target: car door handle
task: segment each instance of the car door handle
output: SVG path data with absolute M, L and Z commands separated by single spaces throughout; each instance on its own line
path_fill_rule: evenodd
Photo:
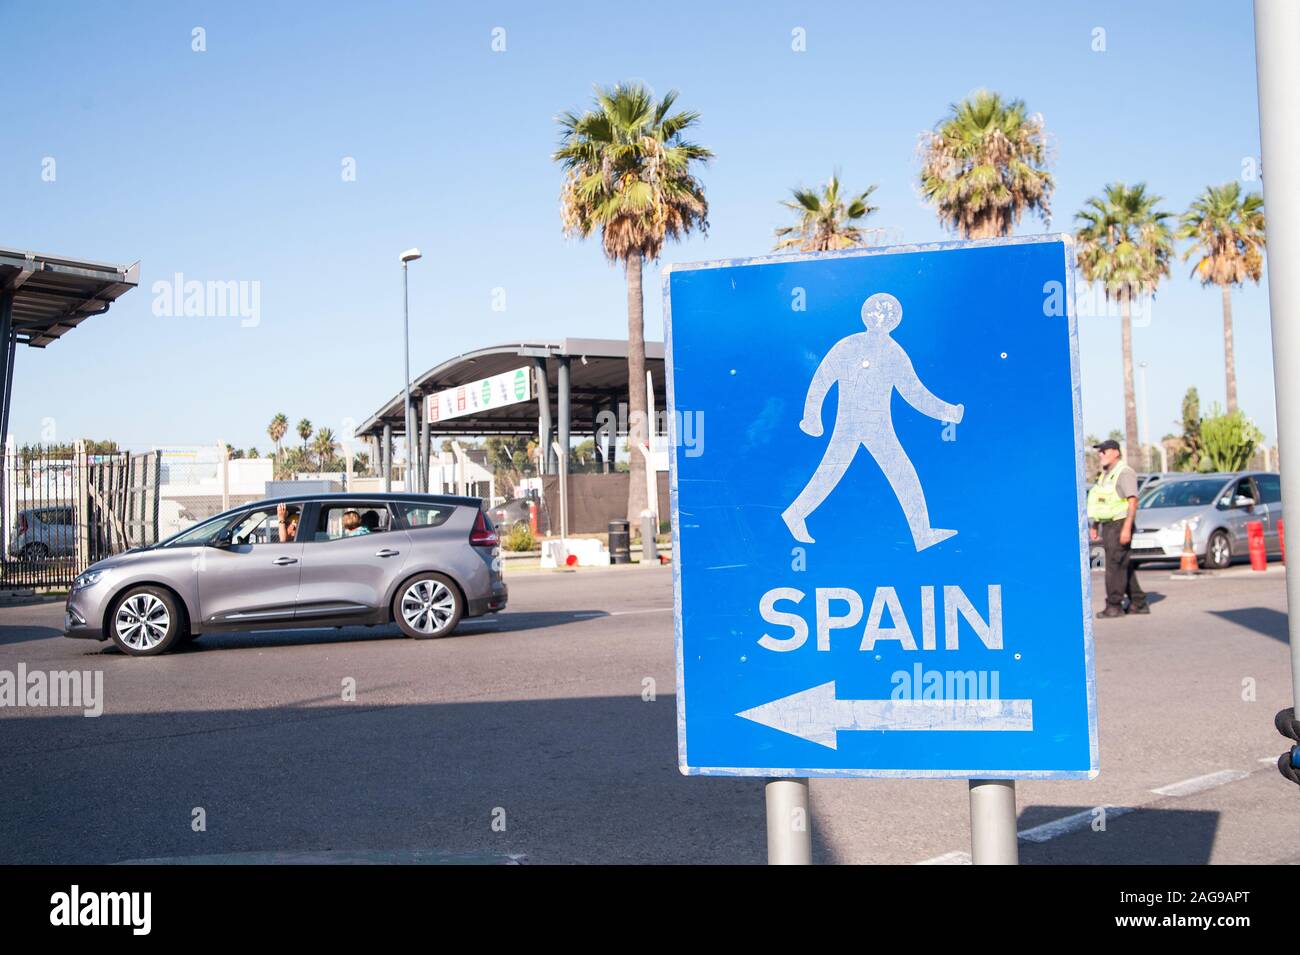
M 376 552 L 376 556 L 383 558 L 391 557 L 399 555 L 401 551 L 385 548 Z
M 297 563 L 299 559 L 286 556 L 282 556 L 275 559 L 273 563 L 280 566 L 292 565 Z

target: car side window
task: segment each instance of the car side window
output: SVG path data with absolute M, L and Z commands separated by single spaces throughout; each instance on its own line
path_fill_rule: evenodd
M 231 544 L 249 544 L 253 545 L 282 543 L 277 508 L 269 507 L 251 511 L 237 520 L 230 530 Z M 286 532 L 290 533 L 289 540 L 293 539 L 300 511 L 296 505 L 288 509 Z
M 384 533 L 391 529 L 391 513 L 384 503 L 347 502 L 343 503 L 322 503 L 318 510 L 318 517 L 310 541 L 323 542 Z
M 1253 482 L 1248 478 L 1244 478 L 1237 482 L 1235 493 L 1236 496 L 1248 498 L 1252 501 L 1257 501 L 1257 497 Z
M 444 506 L 421 503 L 412 503 L 400 502 L 397 506 L 409 528 L 418 528 L 439 526 L 447 521 L 454 509 L 454 506 Z
M 1276 475 L 1261 475 L 1256 477 L 1256 482 L 1259 488 L 1262 503 L 1269 504 L 1281 502 L 1280 476 Z

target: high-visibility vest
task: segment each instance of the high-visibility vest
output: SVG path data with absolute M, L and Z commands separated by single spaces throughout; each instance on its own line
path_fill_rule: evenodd
M 1128 499 L 1118 495 L 1116 488 L 1120 474 L 1129 467 L 1121 461 L 1116 463 L 1110 470 L 1103 473 L 1088 494 L 1087 501 L 1087 513 L 1090 520 L 1096 522 L 1108 522 L 1122 519 L 1128 514 Z

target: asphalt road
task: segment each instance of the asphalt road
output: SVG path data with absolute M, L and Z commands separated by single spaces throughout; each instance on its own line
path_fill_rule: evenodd
M 183 651 L 157 658 L 129 659 L 107 646 L 60 637 L 61 601 L 0 608 L 0 670 L 102 670 L 105 713 L 95 719 L 59 709 L 0 709 L 0 862 L 243 861 L 478 861 L 682 863 L 762 862 L 765 854 L 762 780 L 684 778 L 677 772 L 670 570 L 633 567 L 511 576 L 511 609 L 501 616 L 467 623 L 452 639 L 411 642 L 394 628 L 207 636 Z M 1143 572 L 1143 585 L 1157 596 L 1151 616 L 1098 622 L 1097 655 L 1102 772 L 1098 780 L 1019 784 L 1022 863 L 1300 863 L 1300 793 L 1271 764 L 1284 747 L 1271 718 L 1290 698 L 1282 571 L 1278 566 L 1263 575 L 1242 568 L 1194 581 L 1170 581 L 1167 569 Z M 811 789 L 815 857 L 820 862 L 963 862 L 969 849 L 966 783 L 959 781 L 813 780 Z M 1101 806 L 1109 807 L 1104 832 L 1090 826 Z M 195 810 L 201 809 L 207 828 L 195 832 Z

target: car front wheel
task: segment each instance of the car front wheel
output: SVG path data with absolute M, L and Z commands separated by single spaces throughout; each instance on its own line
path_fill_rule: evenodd
M 451 633 L 459 623 L 464 611 L 463 601 L 458 588 L 449 578 L 437 573 L 426 573 L 413 578 L 402 585 L 394 600 L 393 615 L 400 628 L 407 636 L 420 639 L 441 637 Z
M 109 628 L 112 642 L 126 654 L 136 656 L 156 655 L 167 651 L 178 643 L 185 628 L 182 614 L 174 595 L 158 587 L 140 586 L 128 590 L 116 603 L 110 617 Z
M 1207 546 L 1205 561 L 1205 567 L 1212 569 L 1223 569 L 1229 566 L 1232 557 L 1230 541 L 1227 534 L 1222 530 L 1217 530 L 1210 536 Z

